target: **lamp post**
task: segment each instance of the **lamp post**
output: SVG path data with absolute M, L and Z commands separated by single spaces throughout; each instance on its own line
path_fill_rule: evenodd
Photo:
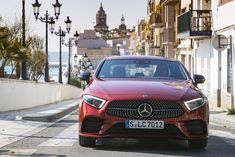
M 56 31 L 58 32 L 54 31 L 55 27 L 55 21 L 52 19 L 51 18 L 49 23 L 50 25 L 50 29 L 51 33 L 57 35 L 55 36 L 59 36 L 60 41 L 59 46 L 59 83 L 63 83 L 62 78 L 62 53 L 61 49 L 62 45 L 64 42 L 64 38 L 66 34 L 67 33 L 69 33 L 71 29 L 71 25 L 72 21 L 69 18 L 69 16 L 67 16 L 67 20 L 65 21 L 66 25 L 66 28 L 67 32 L 63 30 L 61 28 L 61 26 L 60 26 L 58 31 Z
M 34 14 L 37 21 L 38 19 L 42 22 L 46 24 L 46 41 L 45 46 L 46 56 L 45 73 L 45 79 L 44 77 L 45 82 L 49 82 L 49 72 L 48 55 L 48 25 L 50 21 L 50 20 L 54 20 L 54 19 L 58 20 L 60 13 L 60 9 L 62 5 L 63 4 L 60 4 L 58 0 L 56 0 L 56 2 L 57 3 L 53 4 L 55 17 L 51 16 L 51 18 L 47 10 L 46 11 L 46 15 L 45 13 L 44 17 L 39 17 L 39 9 L 41 5 L 38 1 L 39 0 L 35 0 L 35 2 L 36 3 L 32 4 L 34 12 Z
M 84 55 L 83 54 L 82 59 L 79 60 L 79 67 L 81 67 L 81 69 L 80 73 L 90 72 L 91 73 L 93 69 L 92 63 L 91 62 L 89 58 L 85 52 Z M 86 85 L 86 81 L 82 81 L 81 84 L 82 89 L 84 90 Z
M 78 57 L 76 53 L 75 52 L 74 59 L 75 65 L 77 62 Z
M 68 43 L 62 43 L 67 47 L 69 47 L 68 63 L 68 84 L 70 84 L 71 74 L 71 66 L 70 62 L 71 58 L 70 60 L 71 56 L 71 47 L 78 44 L 79 35 L 77 31 L 76 31 L 74 35 L 74 39 L 73 37 L 69 38 L 69 39 Z M 71 42 L 74 40 L 74 43 Z
M 25 20 L 25 0 L 22 0 L 22 45 L 25 49 L 26 45 L 26 39 L 25 35 L 26 37 L 25 33 L 26 35 Z M 28 79 L 27 76 L 27 71 L 26 62 L 24 59 L 21 63 L 21 77 L 23 80 L 27 80 Z
M 90 73 L 92 69 L 93 70 L 94 69 L 92 64 L 89 58 L 86 53 L 81 57 L 83 58 L 79 60 L 79 64 L 81 68 L 81 70 L 88 71 L 90 71 Z

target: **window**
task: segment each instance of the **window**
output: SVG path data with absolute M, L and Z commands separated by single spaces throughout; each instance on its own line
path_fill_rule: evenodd
M 130 59 L 127 59 L 123 60 L 109 60 L 105 61 L 105 62 L 101 68 L 99 74 L 98 73 L 98 78 L 139 78 L 152 79 L 156 78 L 158 79 L 163 78 L 167 79 L 186 80 L 187 78 L 186 73 L 180 63 L 174 61 L 154 60 L 150 60 Z

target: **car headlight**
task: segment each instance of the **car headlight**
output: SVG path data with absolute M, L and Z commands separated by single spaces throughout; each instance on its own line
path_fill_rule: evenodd
M 93 96 L 89 95 L 84 95 L 83 97 L 83 101 L 87 103 L 89 105 L 95 108 L 100 109 L 102 108 L 106 101 L 106 100 Z
M 191 111 L 195 110 L 204 105 L 208 102 L 207 99 L 208 98 L 198 98 L 196 99 L 191 100 L 184 102 L 184 103 L 188 110 Z

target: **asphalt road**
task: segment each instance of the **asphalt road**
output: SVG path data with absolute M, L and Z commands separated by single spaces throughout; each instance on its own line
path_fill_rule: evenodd
M 105 145 L 101 145 L 95 148 L 90 148 L 80 147 L 78 143 L 77 130 L 77 116 L 75 112 L 66 118 L 43 130 L 38 133 L 1 148 L 0 149 L 0 156 L 13 156 L 26 157 L 30 156 L 35 157 L 79 157 L 77 156 L 86 157 L 143 157 L 141 156 L 148 157 L 167 157 L 165 156 L 173 157 L 201 157 L 199 156 L 206 157 L 233 157 L 235 153 L 235 129 L 229 129 L 222 126 L 218 126 L 213 124 L 210 125 L 210 134 L 208 146 L 205 150 L 191 150 L 187 148 L 187 142 L 185 141 L 164 140 L 154 141 L 139 141 L 135 139 L 130 139 L 126 140 L 122 139 L 113 139 L 109 141 L 100 141 Z

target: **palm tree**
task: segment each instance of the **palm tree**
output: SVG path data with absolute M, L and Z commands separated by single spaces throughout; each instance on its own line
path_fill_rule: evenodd
M 12 26 L 5 27 L 1 27 L 0 25 L 0 64 L 1 62 L 0 69 L 0 77 L 4 77 L 5 66 L 9 64 L 11 64 L 13 68 L 11 73 L 13 73 L 15 69 L 18 79 L 20 76 L 20 62 L 24 60 L 27 60 L 28 56 L 28 52 L 29 52 L 28 48 L 30 44 L 30 40 L 26 43 L 26 47 L 23 47 L 21 42 L 19 38 L 18 37 L 20 33 L 20 26 L 19 22 L 15 22 Z
M 9 29 L 8 29 L 5 27 L 0 27 L 0 59 L 1 63 L 0 68 L 0 77 L 4 77 L 4 73 L 5 65 L 7 64 L 8 60 L 7 58 L 9 57 L 9 52 L 8 54 L 7 50 L 11 45 L 8 39 L 9 39 L 10 34 Z
M 9 57 L 12 67 L 12 71 L 10 76 L 9 74 L 9 78 L 10 78 L 14 71 L 15 69 L 16 71 L 17 76 L 19 79 L 20 75 L 20 63 L 23 59 L 24 60 L 28 59 L 28 55 L 29 49 L 28 51 L 28 46 L 30 43 L 30 41 L 27 42 L 27 46 L 24 48 L 21 43 L 18 39 L 14 39 L 11 43 L 12 46 L 8 48 L 8 53 L 10 53 L 10 59 Z

